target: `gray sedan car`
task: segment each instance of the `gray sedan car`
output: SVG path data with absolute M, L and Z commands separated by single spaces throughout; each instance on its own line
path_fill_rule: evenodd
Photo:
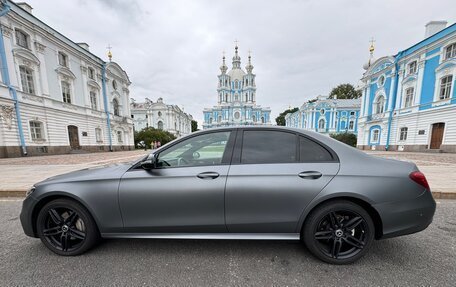
M 301 130 L 275 127 L 239 127 L 201 131 L 173 141 L 134 163 L 86 169 L 50 178 L 35 185 L 27 194 L 20 217 L 25 234 L 40 238 L 46 247 L 59 255 L 78 255 L 93 247 L 100 238 L 140 238 L 301 240 L 315 256 L 329 263 L 342 264 L 353 262 L 365 254 L 374 240 L 414 233 L 425 229 L 432 221 L 436 205 L 425 177 L 413 163 L 377 158 L 320 134 Z

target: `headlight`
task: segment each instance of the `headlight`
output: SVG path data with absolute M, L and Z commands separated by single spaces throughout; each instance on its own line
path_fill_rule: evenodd
M 36 186 L 32 186 L 32 188 L 26 192 L 26 197 L 27 197 L 34 192 L 36 188 L 34 187 Z

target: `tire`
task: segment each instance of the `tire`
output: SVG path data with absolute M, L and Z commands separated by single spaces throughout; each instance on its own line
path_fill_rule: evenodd
M 318 207 L 309 214 L 304 224 L 302 232 L 303 241 L 311 253 L 320 260 L 333 264 L 349 264 L 354 262 L 366 254 L 374 239 L 375 229 L 374 224 L 368 213 L 360 206 L 350 201 L 344 200 L 336 200 L 324 204 Z
M 57 254 L 65 256 L 73 256 L 82 254 L 94 246 L 100 238 L 98 229 L 95 222 L 90 214 L 85 207 L 75 201 L 68 199 L 57 199 L 48 203 L 39 211 L 37 219 L 37 232 L 39 237 L 45 246 L 52 251 Z

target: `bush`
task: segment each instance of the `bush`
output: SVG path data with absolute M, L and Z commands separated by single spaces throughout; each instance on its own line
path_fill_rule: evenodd
M 331 137 L 337 140 L 353 147 L 356 147 L 357 141 L 357 137 L 355 134 L 347 132 L 343 132 L 345 133 L 337 133 L 330 134 Z
M 154 141 L 158 141 L 163 145 L 175 139 L 176 137 L 172 134 L 166 131 L 161 130 L 153 128 L 154 127 L 148 127 L 150 128 L 145 128 L 142 130 L 134 134 L 135 147 L 138 147 L 138 143 L 142 141 L 144 141 L 148 148 L 151 148 L 151 143 Z

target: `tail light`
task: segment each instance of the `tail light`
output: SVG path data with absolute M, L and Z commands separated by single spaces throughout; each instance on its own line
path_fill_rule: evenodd
M 422 172 L 418 171 L 413 171 L 415 172 L 410 173 L 409 177 L 415 182 L 420 185 L 427 189 L 427 190 L 431 190 L 430 189 L 429 185 L 425 176 Z

